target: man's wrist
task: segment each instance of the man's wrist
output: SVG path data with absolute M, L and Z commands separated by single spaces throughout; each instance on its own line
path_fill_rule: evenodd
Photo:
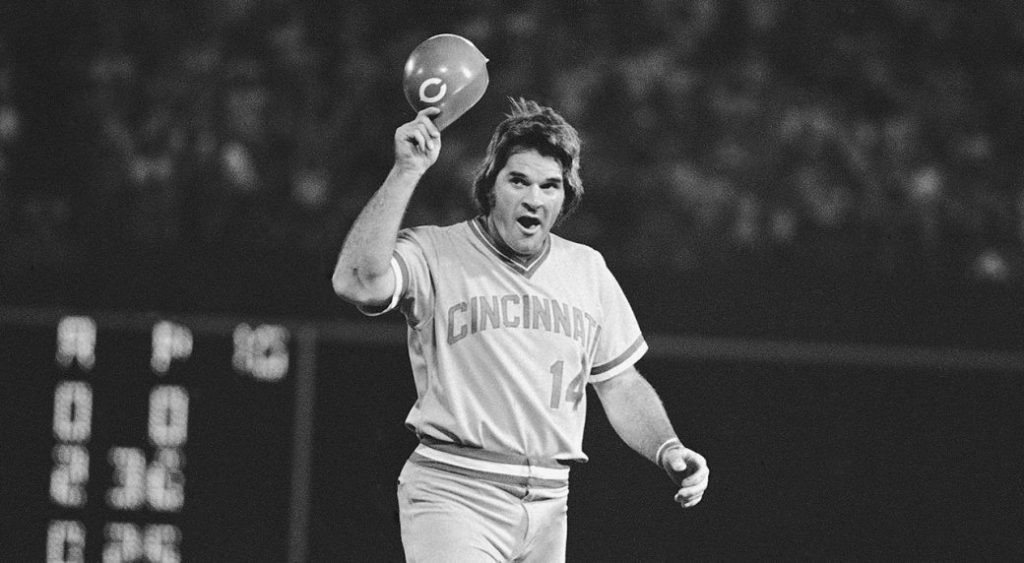
M 684 448 L 680 440 L 676 437 L 673 437 L 666 440 L 658 449 L 655 456 L 655 461 L 657 465 L 664 468 L 665 466 L 664 461 L 664 457 L 667 452 L 673 449 Z
M 415 183 L 419 181 L 426 172 L 425 168 L 421 169 L 420 167 L 404 165 L 397 162 L 392 167 L 391 173 L 394 178 Z

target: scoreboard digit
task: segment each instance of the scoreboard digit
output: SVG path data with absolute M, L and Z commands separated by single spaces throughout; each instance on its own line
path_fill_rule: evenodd
M 5 521 L 0 546 L 0 559 L 65 563 L 91 561 L 116 562 L 246 561 L 287 559 L 294 479 L 295 373 L 296 340 L 288 327 L 270 324 L 223 323 L 155 318 L 98 318 L 71 314 L 50 321 L 0 322 L 0 378 L 3 401 L 2 502 Z
M 109 466 L 111 480 L 103 499 L 107 508 L 128 513 L 150 510 L 155 514 L 178 514 L 185 504 L 184 450 L 187 445 L 189 394 L 183 385 L 158 385 L 150 387 L 147 417 L 147 443 L 141 447 L 110 446 L 104 456 Z M 60 380 L 55 387 L 53 412 L 54 462 L 50 480 L 50 499 L 55 507 L 67 509 L 87 508 L 90 458 L 89 441 L 92 433 L 93 391 L 88 379 L 96 363 L 97 326 L 89 317 L 65 317 L 57 326 L 56 361 L 68 375 L 84 378 Z M 146 561 L 173 563 L 181 561 L 181 529 L 174 524 L 157 523 L 105 522 L 102 555 L 103 562 Z M 192 350 L 192 334 L 187 328 L 163 320 L 153 327 L 150 367 L 157 376 L 166 376 L 173 361 L 188 361 Z M 46 561 L 83 561 L 88 539 L 81 520 L 52 519 L 48 527 Z

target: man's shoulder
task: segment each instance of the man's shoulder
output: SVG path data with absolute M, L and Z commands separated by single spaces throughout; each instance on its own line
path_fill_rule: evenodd
M 444 255 L 463 255 L 471 243 L 471 231 L 467 221 L 462 221 L 449 225 L 427 224 L 406 227 L 399 231 L 398 241 L 417 248 L 426 256 L 435 258 Z
M 604 258 L 600 251 L 586 244 L 567 239 L 554 233 L 551 233 L 552 249 L 565 254 L 569 258 L 577 260 L 581 260 L 604 264 Z

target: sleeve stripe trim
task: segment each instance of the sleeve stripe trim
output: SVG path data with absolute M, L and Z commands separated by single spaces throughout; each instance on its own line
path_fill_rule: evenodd
M 372 317 L 380 316 L 391 311 L 397 306 L 404 291 L 404 287 L 405 279 L 408 279 L 408 274 L 404 264 L 397 253 L 393 255 L 390 263 L 390 267 L 394 273 L 395 279 L 395 287 L 390 300 L 386 307 L 378 309 L 372 308 L 358 308 L 364 315 Z
M 591 375 L 598 375 L 614 369 L 622 364 L 626 360 L 633 356 L 641 347 L 646 348 L 646 342 L 641 334 L 627 349 L 618 356 L 606 363 L 596 366 L 591 369 Z
M 398 304 L 401 296 L 405 290 L 405 282 L 409 279 L 407 267 L 399 254 L 395 252 L 391 260 L 391 266 L 394 271 L 395 277 L 395 286 L 393 295 L 391 301 L 388 306 L 388 310 L 394 309 Z
M 396 305 L 399 297 L 404 293 L 406 289 L 405 285 L 410 278 L 408 267 L 404 259 L 399 253 L 395 252 L 392 258 L 392 266 L 395 270 L 396 280 L 395 294 L 393 297 L 393 301 L 392 306 Z

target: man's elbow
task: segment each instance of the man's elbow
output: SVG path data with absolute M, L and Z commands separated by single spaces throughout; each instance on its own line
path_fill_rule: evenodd
M 343 297 L 350 289 L 352 282 L 355 277 L 355 269 L 347 267 L 339 262 L 334 269 L 331 280 L 333 289 L 336 294 Z
M 383 275 L 369 280 L 362 279 L 357 272 L 337 269 L 332 277 L 332 288 L 336 295 L 342 299 L 356 306 L 374 306 L 386 301 L 390 296 L 390 292 L 386 291 Z
M 332 277 L 332 287 L 335 294 L 342 299 L 350 303 L 357 305 L 362 305 L 361 301 L 365 299 L 365 290 L 357 275 L 353 272 L 348 272 L 338 269 Z

